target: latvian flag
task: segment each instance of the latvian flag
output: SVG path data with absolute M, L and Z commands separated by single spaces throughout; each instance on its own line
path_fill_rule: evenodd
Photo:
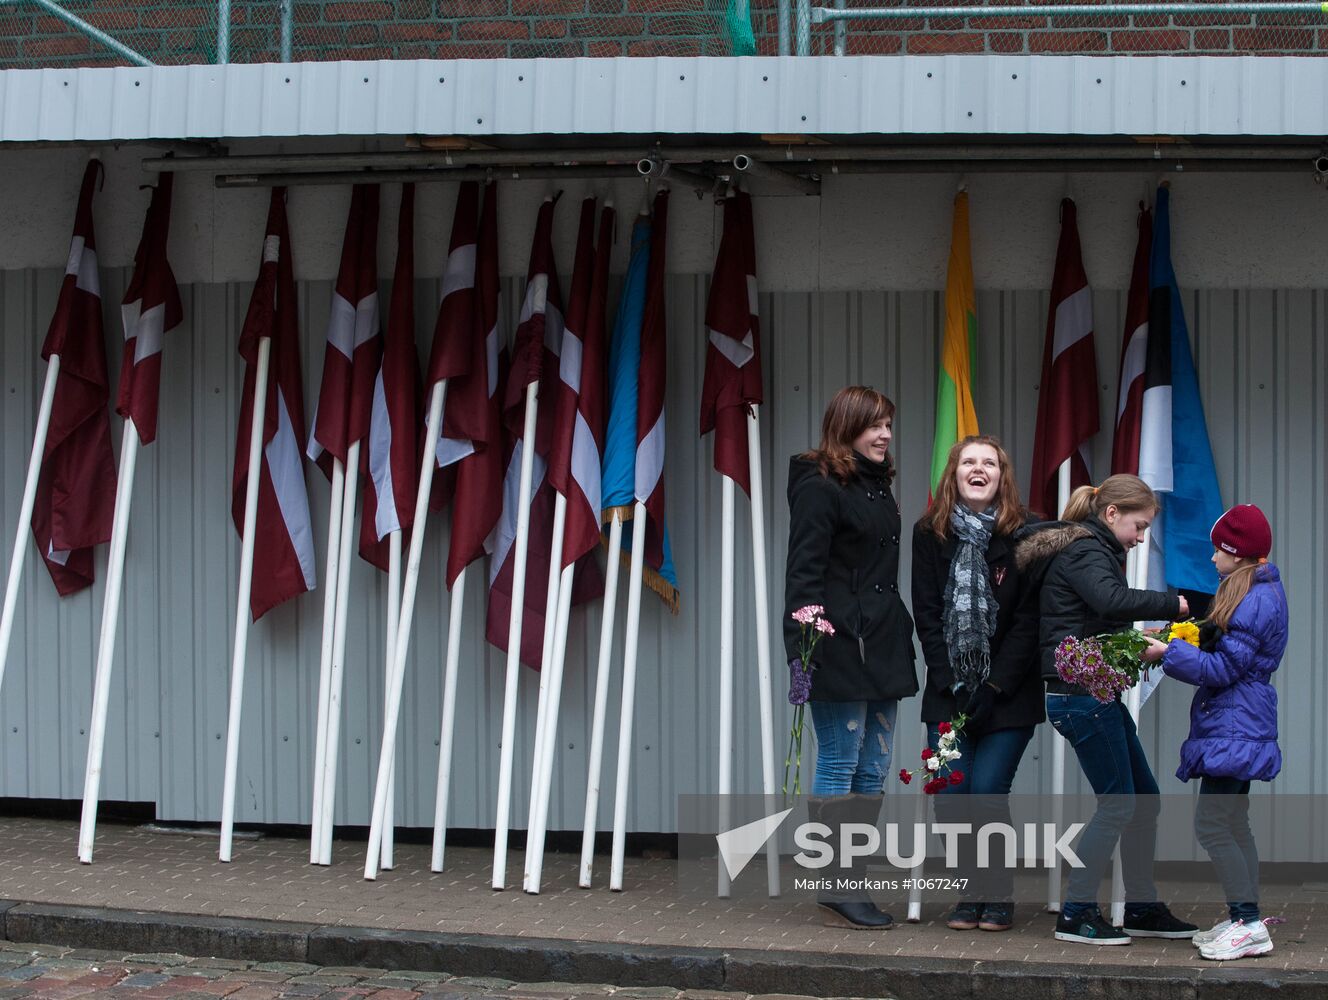
M 1093 330 L 1092 296 L 1082 261 L 1075 203 L 1068 197 L 1061 202 L 1061 230 L 1051 290 L 1051 298 L 1044 349 L 1028 506 L 1033 510 L 1055 518 L 1061 514 L 1058 493 L 1059 468 L 1065 461 L 1071 462 L 1071 488 L 1091 482 L 1086 456 L 1087 446 L 1099 428 L 1096 363 Z
M 1137 222 L 1138 236 L 1126 306 L 1126 315 L 1118 383 L 1118 397 L 1111 470 L 1112 474 L 1140 474 L 1141 435 L 1144 419 L 1145 398 L 1150 357 L 1149 322 L 1149 265 L 1152 241 L 1152 214 L 1141 202 Z M 1166 369 L 1165 390 L 1168 395 L 1166 406 L 1169 422 L 1169 352 L 1153 359 L 1151 367 L 1155 379 L 1162 375 L 1162 364 Z
M 82 182 L 68 260 L 55 311 L 41 353 L 42 359 L 61 358 L 31 522 L 34 538 L 60 596 L 67 596 L 93 584 L 93 546 L 110 540 L 116 489 L 116 471 L 111 442 L 108 410 L 109 390 L 91 202 L 102 169 L 99 160 L 89 161 Z
M 374 389 L 382 347 L 379 325 L 376 252 L 380 192 L 376 185 L 354 185 L 326 337 L 325 358 L 312 436 L 306 453 L 331 478 L 333 458 L 345 463 L 350 445 L 368 436 Z
M 762 381 L 752 208 L 749 194 L 740 191 L 724 201 L 724 230 L 715 264 L 706 316 L 708 339 L 699 428 L 702 436 L 714 430 L 714 468 L 750 493 L 747 422 L 750 407 L 762 403 Z
M 606 316 L 609 260 L 612 252 L 615 211 L 606 206 L 601 213 L 598 238 L 584 309 L 569 310 L 569 322 L 561 362 L 565 381 L 571 377 L 571 355 L 579 350 L 575 419 L 571 440 L 568 474 L 558 473 L 566 484 L 567 509 L 562 564 L 566 568 L 599 548 L 601 515 L 601 457 L 603 452 L 607 396 L 605 359 L 606 349 Z M 579 590 L 584 583 L 594 587 L 594 593 L 586 592 L 587 599 L 600 593 L 598 566 L 587 559 L 593 570 L 593 578 L 586 572 L 577 572 L 573 600 L 580 600 Z M 554 468 L 562 466 L 555 456 Z M 593 198 L 586 201 L 593 211 Z M 574 279 L 574 298 L 577 294 L 577 283 Z M 572 315 L 578 317 L 574 326 L 571 321 Z M 582 331 L 578 337 L 573 334 L 574 329 Z
M 263 443 L 258 496 L 251 611 L 254 621 L 281 602 L 315 587 L 315 558 L 300 444 L 305 439 L 296 289 L 285 207 L 285 188 L 273 188 L 259 271 L 239 341 L 239 353 L 247 364 L 239 418 L 232 489 L 232 515 L 237 532 L 243 533 L 251 424 L 253 417 L 257 360 L 261 338 L 271 338 L 267 395 L 262 434 Z
M 549 486 L 566 499 L 566 516 L 560 564 L 563 568 L 597 547 L 599 531 L 599 449 L 594 435 L 579 406 L 583 387 L 588 395 L 600 394 L 599 413 L 603 411 L 602 319 L 599 344 L 587 343 L 587 329 L 590 324 L 592 284 L 596 275 L 595 226 L 595 198 L 586 198 L 582 205 L 569 303 L 559 357 L 558 380 L 554 390 L 555 408 L 548 471 Z M 602 594 L 602 580 L 594 558 L 586 559 L 573 578 L 572 603 L 580 603 Z M 601 254 L 608 252 L 607 246 L 601 246 Z
M 564 321 L 551 240 L 555 200 L 547 199 L 540 208 L 529 265 L 527 285 L 514 345 L 511 369 L 507 377 L 503 412 L 511 446 L 507 451 L 502 499 L 502 512 L 494 532 L 486 629 L 487 640 L 498 648 L 507 649 L 515 569 L 514 549 L 519 501 L 520 470 L 523 448 L 534 447 L 529 536 L 525 574 L 520 661 L 537 670 L 541 662 L 546 592 L 544 585 L 551 547 L 553 492 L 547 485 L 547 462 L 551 441 Z M 525 401 L 528 385 L 539 383 L 536 438 L 533 443 L 524 439 Z
M 451 306 L 457 295 L 459 319 L 454 336 L 460 337 L 466 353 L 464 374 L 454 373 L 449 380 L 443 430 L 438 449 L 438 463 L 455 463 L 456 470 L 446 577 L 449 590 L 465 567 L 489 551 L 486 547 L 500 517 L 504 472 L 502 435 L 501 358 L 498 318 L 499 302 L 497 183 L 489 183 L 485 190 L 482 222 L 475 242 L 474 185 L 462 184 L 453 236 L 453 252 L 459 262 L 455 273 L 470 276 L 471 285 L 464 285 L 460 277 L 446 279 L 444 305 Z M 458 243 L 457 226 L 469 225 L 470 243 Z M 462 311 L 466 291 L 473 286 L 473 306 Z M 454 256 L 449 255 L 448 269 L 452 273 Z M 439 334 L 445 333 L 441 310 Z M 462 212 L 467 197 L 471 208 Z M 465 266 L 466 255 L 471 259 L 468 271 Z M 463 363 L 447 369 L 456 372 Z M 435 339 L 435 358 L 440 349 Z
M 167 250 L 173 174 L 161 173 L 152 195 L 141 239 L 135 257 L 134 271 L 124 297 L 121 310 L 125 342 L 119 385 L 117 411 L 122 417 L 133 422 L 142 444 L 147 445 L 156 439 L 162 347 L 165 333 L 174 329 L 182 322 L 183 312 L 177 285 L 168 260 Z
M 463 182 L 459 187 L 454 214 L 448 255 L 444 270 L 441 299 L 435 325 L 426 381 L 429 394 L 443 380 L 447 381 L 442 425 L 436 448 L 436 461 L 441 474 L 434 477 L 431 505 L 435 510 L 443 510 L 453 495 L 457 473 L 456 464 L 475 450 L 475 434 L 482 436 L 485 414 L 477 396 L 484 388 L 475 386 L 468 377 L 476 361 L 473 351 L 475 334 L 477 301 L 476 279 L 479 188 L 477 182 Z
M 390 555 L 387 537 L 394 531 L 408 532 L 413 524 L 416 480 L 419 468 L 421 413 L 420 398 L 420 372 L 414 333 L 414 184 L 403 184 L 398 227 L 398 246 L 384 348 L 374 386 L 368 448 L 369 479 L 365 482 L 359 549 L 361 557 L 385 571 L 389 568 Z

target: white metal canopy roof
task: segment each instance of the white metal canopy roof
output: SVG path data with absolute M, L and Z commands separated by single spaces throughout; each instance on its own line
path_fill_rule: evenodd
M 0 72 L 0 141 L 88 141 L 348 135 L 707 135 L 782 133 L 832 135 L 1322 136 L 1328 133 L 1328 59 L 1299 57 L 964 56 L 930 56 L 434 60 L 166 67 L 11 70 Z

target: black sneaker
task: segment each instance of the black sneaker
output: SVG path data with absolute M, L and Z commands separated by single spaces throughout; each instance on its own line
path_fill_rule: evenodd
M 997 932 L 1010 930 L 1013 925 L 1013 904 L 1006 902 L 989 903 L 984 906 L 978 926 L 980 930 L 986 931 Z
M 977 928 L 983 912 L 983 906 L 979 903 L 965 900 L 961 900 L 947 918 L 947 927 L 956 930 L 972 930 Z
M 1127 912 L 1124 922 L 1123 930 L 1129 937 L 1175 939 L 1190 939 L 1200 930 L 1196 925 L 1182 921 L 1174 916 L 1163 903 L 1155 903 L 1146 910 L 1133 916 Z
M 1095 945 L 1130 945 L 1131 939 L 1124 932 L 1104 919 L 1100 911 L 1095 908 L 1073 919 L 1066 919 L 1063 915 L 1058 917 L 1054 934 L 1055 940 Z

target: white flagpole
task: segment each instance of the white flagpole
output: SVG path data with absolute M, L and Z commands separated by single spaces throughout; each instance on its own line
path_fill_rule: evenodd
M 537 381 L 527 385 L 518 498 L 517 529 L 514 544 L 514 568 L 507 650 L 497 809 L 495 823 L 495 841 L 491 887 L 499 891 L 505 888 L 515 730 L 525 585 L 537 413 L 539 402 Z
M 624 669 L 622 688 L 610 880 L 610 891 L 621 891 L 623 887 L 627 802 L 629 787 L 636 672 L 638 656 L 640 611 L 647 512 L 644 502 L 637 500 L 635 504 L 628 598 Z
M 535 736 L 531 772 L 532 777 L 527 824 L 527 847 L 524 864 L 523 885 L 528 891 L 533 856 L 530 850 L 531 835 L 535 828 L 535 818 L 541 793 L 537 776 L 543 773 L 542 757 L 544 745 L 543 733 L 547 724 L 547 709 L 551 668 L 555 653 L 556 614 L 562 570 L 561 557 L 566 515 L 566 498 L 556 491 L 546 595 L 544 626 L 541 650 L 541 664 L 537 706 Z
M 93 710 L 89 728 L 89 739 L 78 851 L 79 861 L 89 865 L 92 860 L 109 699 L 125 559 L 127 534 L 139 440 L 132 417 L 123 423 L 121 457 L 117 486 L 106 583 L 95 672 Z
M 1144 542 L 1130 551 L 1127 556 L 1127 582 L 1130 587 L 1147 590 L 1147 581 L 1150 538 L 1150 533 L 1146 532 Z M 1123 868 L 1119 842 L 1113 856 L 1113 890 L 1111 908 L 1112 922 L 1118 926 L 1123 924 L 1125 915 Z M 1124 702 L 1137 726 L 1141 705 L 1140 691 L 1137 684 L 1125 692 Z M 1146 622 L 1136 620 L 1134 627 L 1143 628 Z
M 1052 766 L 1053 818 L 1055 829 L 1059 831 L 1063 827 L 1066 754 L 1067 740 L 1052 729 Z M 1062 900 L 1062 884 L 1060 867 L 1058 863 L 1048 868 L 1048 893 L 1047 912 L 1060 912 Z M 1068 458 L 1058 469 L 1058 502 L 1059 514 L 1063 517 L 1071 492 L 1071 462 Z
M 770 636 L 770 618 L 768 598 L 768 576 L 766 560 L 763 485 L 758 407 L 751 406 L 747 420 L 753 566 L 757 637 L 758 687 L 762 749 L 763 781 L 767 815 L 776 809 L 776 791 Z M 768 886 L 769 898 L 780 896 L 779 859 L 777 840 L 772 837 L 766 843 Z
M 42 458 L 47 435 L 60 366 L 60 355 L 54 353 L 49 359 L 46 377 L 39 405 L 36 424 L 11 558 L 2 612 L 0 616 L 0 685 L 2 685 L 13 626 L 25 555 L 25 535 L 32 517 Z
M 611 518 L 606 564 L 606 577 L 598 661 L 596 674 L 591 741 L 589 753 L 587 785 L 579 879 L 580 888 L 590 888 L 592 883 L 593 858 L 602 768 L 602 753 L 607 710 L 608 693 L 621 547 L 622 521 L 621 513 L 615 509 Z
M 733 751 L 734 611 L 735 483 L 728 475 L 722 475 L 721 512 L 720 629 L 719 642 L 719 722 L 718 745 L 719 768 L 718 781 L 718 829 L 721 833 L 729 830 L 731 824 L 732 760 Z M 719 898 L 729 898 L 731 885 L 722 854 L 717 859 L 717 891 Z
M 384 825 L 387 819 L 388 790 L 392 782 L 397 730 L 404 683 L 405 668 L 413 619 L 432 481 L 437 459 L 436 452 L 441 430 L 447 383 L 445 378 L 434 385 L 431 393 L 411 537 L 402 596 L 390 689 L 386 694 L 386 716 L 380 750 L 364 875 L 365 879 L 374 880 L 378 872 Z
M 385 666 L 385 696 L 391 685 L 391 673 L 394 668 L 396 636 L 400 613 L 401 577 L 401 559 L 402 555 L 401 530 L 389 533 L 388 605 L 385 625 L 386 637 Z M 380 869 L 391 870 L 394 866 L 395 782 L 395 755 L 393 755 L 393 764 L 386 805 L 380 857 Z M 386 696 L 384 702 L 384 724 L 387 720 Z
M 927 835 L 923 832 L 920 845 L 921 850 L 920 861 L 911 871 L 912 881 L 908 899 L 906 921 L 910 923 L 918 923 L 921 919 L 921 878 L 924 874 L 926 854 L 928 845 Z M 914 830 L 925 830 L 929 796 L 919 793 L 915 798 Z M 923 722 L 922 729 L 923 745 L 927 745 L 929 738 L 929 726 Z
M 447 821 L 453 748 L 461 628 L 467 567 L 462 567 L 452 587 L 444 681 L 444 687 L 435 806 L 435 814 L 431 866 L 432 872 L 444 871 Z
M 540 769 L 533 778 L 539 793 L 528 832 L 526 893 L 539 894 L 548 821 L 548 813 L 562 689 L 566 656 L 566 650 L 575 564 L 562 569 L 558 593 L 558 602 L 554 635 L 554 655 L 551 663 L 545 725 L 541 733 L 542 746 L 537 749 L 540 755 Z
M 319 864 L 321 856 L 323 775 L 327 742 L 327 717 L 331 675 L 337 589 L 339 577 L 340 536 L 344 495 L 344 464 L 334 457 L 331 483 L 326 564 L 324 579 L 324 600 L 320 660 L 319 689 L 317 709 L 314 778 L 312 784 L 312 806 L 310 848 L 310 864 Z
M 254 400 L 251 417 L 246 494 L 234 639 L 220 838 L 219 861 L 231 861 L 244 675 L 246 662 L 257 511 L 258 492 L 262 469 L 262 435 L 266 411 L 271 337 L 263 337 L 259 340 L 255 377 Z
M 355 535 L 356 498 L 361 442 L 355 441 L 349 445 L 346 464 L 338 572 L 335 626 L 330 680 L 322 797 L 321 838 L 319 864 L 331 865 L 335 804 L 340 745 L 339 738 L 342 693 L 344 684 L 346 633 L 350 587 L 349 581 Z

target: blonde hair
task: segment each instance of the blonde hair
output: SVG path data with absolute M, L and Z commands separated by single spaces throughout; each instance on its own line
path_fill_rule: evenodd
M 972 444 L 991 447 L 997 454 L 1000 476 L 1000 481 L 994 503 L 996 510 L 995 534 L 1012 535 L 1023 523 L 1022 507 L 1011 461 L 997 438 L 991 435 L 970 435 L 955 443 L 950 450 L 931 505 L 918 522 L 938 537 L 944 539 L 948 537 L 952 512 L 958 500 L 958 488 L 956 482 L 956 472 L 963 450 Z
M 1115 505 L 1119 511 L 1158 511 L 1160 505 L 1155 493 L 1145 482 L 1136 476 L 1128 474 L 1119 474 L 1108 477 L 1098 487 L 1082 486 L 1072 492 L 1062 517 L 1066 521 L 1085 521 L 1092 517 L 1100 517 L 1107 507 Z
M 1247 595 L 1254 580 L 1254 574 L 1263 560 L 1251 558 L 1240 559 L 1238 566 L 1229 574 L 1222 579 L 1209 610 L 1208 620 L 1219 627 L 1225 632 L 1236 609 Z
M 850 386 L 839 390 L 829 403 L 823 417 L 820 448 L 804 453 L 801 457 L 815 461 L 823 477 L 833 475 L 842 483 L 847 483 L 857 472 L 854 443 L 858 436 L 881 420 L 892 418 L 895 411 L 894 403 L 878 391 L 866 386 Z M 885 462 L 887 479 L 892 481 L 894 472 L 892 460 L 887 452 Z

